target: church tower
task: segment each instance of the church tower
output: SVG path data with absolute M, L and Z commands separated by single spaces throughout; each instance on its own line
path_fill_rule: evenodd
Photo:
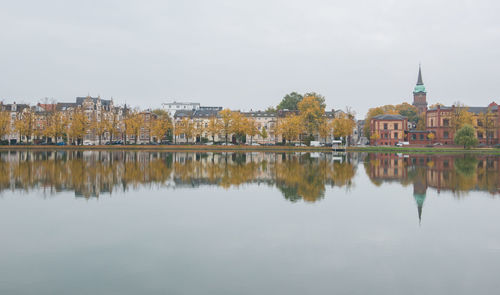
M 424 113 L 427 109 L 426 92 L 425 87 L 423 83 L 420 64 L 419 69 L 417 83 L 414 89 L 413 95 L 414 95 L 413 105 L 417 108 L 419 113 Z

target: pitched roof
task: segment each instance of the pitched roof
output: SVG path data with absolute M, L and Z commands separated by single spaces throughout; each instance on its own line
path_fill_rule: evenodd
M 204 109 L 202 110 L 195 110 L 193 114 L 191 115 L 194 117 L 200 118 L 205 117 L 205 118 L 208 117 L 217 116 L 218 112 L 217 110 L 212 110 Z M 177 115 L 177 112 L 176 113 Z
M 373 117 L 373 119 L 380 120 L 403 120 L 407 118 L 407 117 L 399 115 L 388 114 L 384 114 L 382 115 L 378 115 Z
M 90 98 L 93 102 L 93 103 L 97 103 L 97 100 L 100 100 L 102 105 L 106 106 L 111 104 L 111 100 L 108 100 L 100 99 L 100 97 L 77 97 L 76 100 L 76 104 L 80 105 L 83 104 L 83 103 L 86 98 Z
M 65 110 L 69 108 L 76 108 L 78 106 L 77 103 L 57 103 L 56 108 L 56 110 L 61 111 L 61 110 Z

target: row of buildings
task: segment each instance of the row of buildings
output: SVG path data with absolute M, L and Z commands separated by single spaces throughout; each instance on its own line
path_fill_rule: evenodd
M 454 135 L 457 129 L 457 124 L 453 123 L 466 112 L 470 120 L 476 131 L 476 136 L 480 144 L 485 145 L 496 145 L 500 143 L 500 109 L 497 103 L 493 102 L 486 106 L 467 107 L 455 105 L 450 106 L 446 106 L 438 104 L 428 107 L 426 96 L 427 92 L 422 77 L 421 69 L 419 68 L 418 78 L 413 93 L 413 104 L 417 109 L 420 116 L 420 120 L 424 120 L 424 124 L 420 124 L 423 128 L 416 129 L 416 124 L 409 122 L 407 117 L 396 114 L 386 114 L 373 117 L 370 121 L 370 133 L 372 137 L 370 141 L 372 145 L 382 145 L 393 146 L 401 142 L 407 142 L 413 145 L 430 145 L 428 144 L 450 145 L 454 145 Z
M 152 122 L 158 118 L 157 112 L 150 110 L 136 111 L 127 106 L 116 105 L 112 99 L 109 100 L 88 96 L 86 97 L 77 97 L 75 102 L 47 103 L 39 103 L 34 106 L 13 103 L 9 104 L 0 103 L 0 111 L 9 114 L 10 122 L 10 133 L 2 136 L 1 141 L 13 144 L 20 142 L 32 142 L 36 143 L 49 142 L 55 143 L 64 141 L 69 143 L 89 145 L 105 144 L 114 141 L 121 141 L 125 143 L 131 143 L 144 144 L 152 142 L 160 142 L 168 138 L 156 138 L 151 131 Z M 169 140 L 178 143 L 211 141 L 212 137 L 207 130 L 211 119 L 221 117 L 220 113 L 224 108 L 217 106 L 203 106 L 199 103 L 178 102 L 162 103 L 162 110 L 167 113 L 172 123 L 173 130 L 169 133 Z M 275 112 L 259 111 L 239 112 L 245 117 L 253 119 L 259 132 L 251 138 L 253 142 L 261 144 L 272 144 L 283 142 L 284 138 L 276 133 L 275 128 L 279 121 L 287 116 L 291 112 L 284 110 Z M 69 135 L 47 136 L 46 132 L 50 116 L 57 112 L 66 117 L 68 126 L 72 124 L 73 114 L 78 111 L 84 114 L 88 123 L 83 136 L 79 140 L 70 139 Z M 184 133 L 177 134 L 175 130 L 181 121 L 186 118 L 204 131 L 187 139 Z M 140 130 L 137 135 L 127 133 L 127 117 L 134 112 L 139 114 L 141 122 Z M 31 128 L 33 132 L 25 133 L 20 132 L 16 125 L 18 120 L 33 121 Z M 339 110 L 325 111 L 325 118 L 328 123 L 344 112 Z M 113 122 L 113 131 L 99 131 L 98 124 L 105 121 Z M 353 143 L 357 143 L 360 133 L 358 128 L 354 128 L 353 135 L 348 139 Z M 334 138 L 332 133 L 327 138 L 321 139 L 316 134 L 316 140 L 331 142 Z M 216 134 L 213 139 L 217 141 L 224 141 L 226 137 L 221 134 Z M 229 141 L 233 142 L 236 140 L 235 136 L 230 136 Z

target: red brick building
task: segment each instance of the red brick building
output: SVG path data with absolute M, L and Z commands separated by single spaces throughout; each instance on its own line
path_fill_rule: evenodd
M 389 114 L 385 115 L 379 115 L 372 118 L 370 122 L 370 128 L 372 136 L 370 143 L 373 145 L 380 145 L 393 146 L 397 144 L 398 142 L 407 141 L 407 135 L 408 121 L 406 117 L 399 115 L 392 115 Z

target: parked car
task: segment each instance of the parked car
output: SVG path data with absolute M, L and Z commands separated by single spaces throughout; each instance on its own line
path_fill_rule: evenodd
M 258 143 L 253 143 L 249 145 L 253 146 L 260 146 L 260 144 Z
M 308 146 L 302 143 L 296 143 L 295 146 L 298 147 L 305 147 Z
M 436 146 L 442 146 L 443 144 L 439 142 L 437 142 L 432 145 Z
M 203 144 L 209 146 L 214 144 L 212 143 L 214 142 L 207 142 Z
M 59 142 L 55 144 L 58 146 L 66 146 L 67 145 L 66 142 Z
M 311 147 L 320 147 L 321 145 L 322 144 L 318 141 L 311 141 L 310 144 Z

